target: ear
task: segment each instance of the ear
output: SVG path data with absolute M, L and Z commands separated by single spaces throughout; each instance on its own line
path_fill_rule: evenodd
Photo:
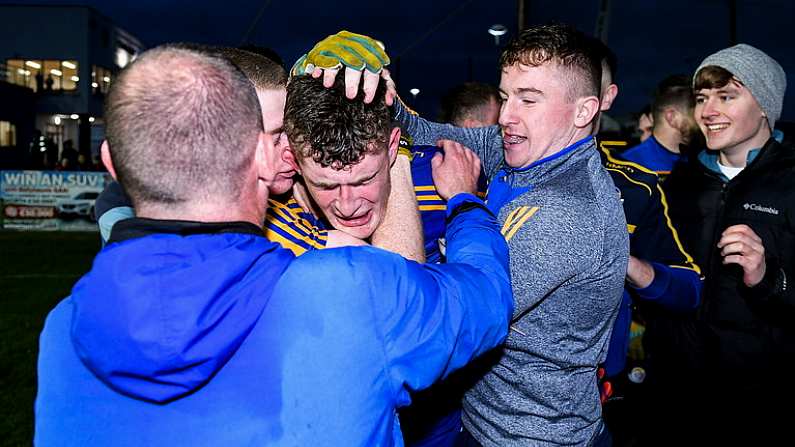
M 602 94 L 602 98 L 600 107 L 600 111 L 607 111 L 611 108 L 614 101 L 617 96 L 618 92 L 618 86 L 615 84 L 610 84 L 607 88 Z
M 271 137 L 263 132 L 259 132 L 255 153 L 254 162 L 258 180 L 263 182 L 269 187 L 275 178 L 275 167 L 271 165 L 268 160 L 269 159 L 268 154 L 272 151 L 276 150 L 273 144 Z
M 648 120 L 650 125 L 653 127 L 654 125 L 654 114 L 650 112 L 650 113 L 645 114 Z
M 282 159 L 287 163 L 295 170 L 300 173 L 300 167 L 297 161 L 294 153 L 291 147 L 286 147 L 282 153 Z
M 101 159 L 103 163 L 107 170 L 114 180 L 118 180 L 112 160 L 109 147 L 107 140 L 103 140 L 100 150 Z
M 600 100 L 595 96 L 591 96 L 587 97 L 582 97 L 577 99 L 574 120 L 575 127 L 580 128 L 585 128 L 591 126 L 594 119 L 600 109 Z
M 290 146 L 290 149 L 283 154 L 283 157 L 299 175 L 303 176 L 302 168 L 301 163 L 302 158 L 296 155 L 294 150 Z
M 395 161 L 398 153 L 398 149 L 400 140 L 401 132 L 400 128 L 394 127 L 390 133 L 389 146 L 388 148 L 389 152 L 389 159 L 390 167 Z
M 663 114 L 663 117 L 669 127 L 673 128 L 677 128 L 678 115 L 678 111 L 673 108 L 668 107 L 670 108 L 666 108 Z

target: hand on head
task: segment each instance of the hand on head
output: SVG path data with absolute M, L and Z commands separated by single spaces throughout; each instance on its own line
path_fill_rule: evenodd
M 314 78 L 323 77 L 325 87 L 331 87 L 340 69 L 344 66 L 346 91 L 346 96 L 351 99 L 355 98 L 363 78 L 364 102 L 368 103 L 373 100 L 380 78 L 384 79 L 387 87 L 386 104 L 392 105 L 397 95 L 395 85 L 385 67 L 390 64 L 390 60 L 384 49 L 384 43 L 363 35 L 342 31 L 320 41 L 306 54 L 297 61 L 291 70 L 291 76 L 310 73 Z

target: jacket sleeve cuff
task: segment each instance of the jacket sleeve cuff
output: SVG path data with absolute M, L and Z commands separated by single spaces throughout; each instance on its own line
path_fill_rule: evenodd
M 656 276 L 648 287 L 641 289 L 635 289 L 635 293 L 640 299 L 655 303 L 669 310 L 680 312 L 689 312 L 697 309 L 701 302 L 702 287 L 703 283 L 698 273 L 692 270 L 672 267 L 668 265 L 657 263 L 651 263 Z
M 485 204 L 481 199 L 474 195 L 469 193 L 459 193 L 449 199 L 447 203 L 446 218 L 449 222 L 458 214 L 471 208 L 482 208 L 487 211 L 488 211 Z
M 635 288 L 637 295 L 644 300 L 657 300 L 662 297 L 664 293 L 668 290 L 671 279 L 671 275 L 668 269 L 663 265 L 656 263 L 651 263 L 654 273 L 654 278 L 649 286 L 642 288 Z
M 759 283 L 752 287 L 742 287 L 743 294 L 749 299 L 760 301 L 767 301 L 774 296 L 782 294 L 788 286 L 786 281 L 789 279 L 777 261 L 773 259 L 766 259 L 766 271 L 764 276 Z

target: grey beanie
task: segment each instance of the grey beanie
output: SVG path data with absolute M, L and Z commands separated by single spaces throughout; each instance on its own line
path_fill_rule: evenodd
M 746 44 L 740 44 L 721 50 L 707 57 L 696 70 L 694 80 L 701 69 L 707 66 L 718 66 L 728 71 L 746 86 L 758 103 L 766 116 L 771 130 L 781 114 L 786 87 L 786 75 L 781 65 L 772 58 L 757 48 Z

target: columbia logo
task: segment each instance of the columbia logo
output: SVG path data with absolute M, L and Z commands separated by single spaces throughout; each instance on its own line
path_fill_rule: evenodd
M 744 209 L 753 211 L 762 212 L 774 215 L 779 215 L 779 210 L 771 207 L 766 207 L 761 205 L 750 203 L 745 203 L 743 206 Z

